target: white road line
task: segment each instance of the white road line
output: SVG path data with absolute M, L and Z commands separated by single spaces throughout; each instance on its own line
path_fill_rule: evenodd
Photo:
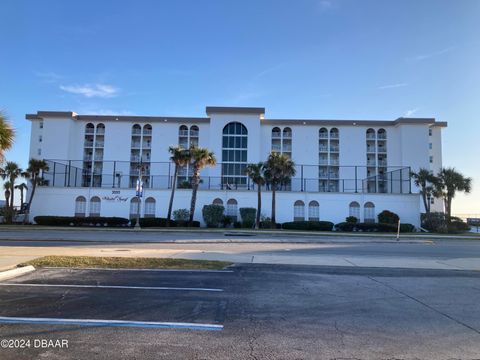
M 43 269 L 48 269 L 50 270 L 55 269 L 62 270 L 66 269 L 78 271 L 85 270 L 108 271 L 135 271 L 156 272 L 177 272 L 210 273 L 233 273 L 233 270 L 217 270 L 195 269 L 141 269 L 119 268 L 80 268 L 58 267 L 43 267 Z
M 149 322 L 139 321 L 117 320 L 78 319 L 52 318 L 41 318 L 19 317 L 0 317 L 0 323 L 7 324 L 39 324 L 62 325 L 75 325 L 86 326 L 109 327 L 132 327 L 155 328 L 185 329 L 200 330 L 223 330 L 223 325 L 212 324 L 173 322 Z
M 195 291 L 218 292 L 223 292 L 223 289 L 213 288 L 201 288 L 179 287 L 161 287 L 139 286 L 126 286 L 104 285 L 94 285 L 72 284 L 50 284 L 28 283 L 0 283 L 0 286 L 8 286 L 31 287 L 57 287 L 80 288 L 91 288 L 114 289 L 120 289 L 143 290 L 162 290 L 185 291 Z

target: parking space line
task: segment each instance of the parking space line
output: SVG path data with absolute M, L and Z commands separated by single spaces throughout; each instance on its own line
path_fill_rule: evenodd
M 219 270 L 197 269 L 142 269 L 120 268 L 81 268 L 59 267 L 43 267 L 43 269 L 54 270 L 63 270 L 65 269 L 79 271 L 85 270 L 104 271 L 131 271 L 154 272 L 182 272 L 203 273 L 234 273 L 234 270 Z
M 193 291 L 216 292 L 223 292 L 223 289 L 213 288 L 202 288 L 180 287 L 164 287 L 142 286 L 128 286 L 106 285 L 94 285 L 72 284 L 49 284 L 27 283 L 0 283 L 0 286 L 6 286 L 29 287 L 56 287 L 79 288 L 90 288 L 113 289 L 118 289 L 141 290 L 161 290 L 184 291 Z
M 0 316 L 0 323 L 7 324 L 36 324 L 59 325 L 75 325 L 84 326 L 107 327 L 130 327 L 153 328 L 179 329 L 202 330 L 223 330 L 223 325 L 212 324 L 173 322 L 153 322 L 118 320 L 77 319 L 51 318 L 10 317 L 4 317 Z

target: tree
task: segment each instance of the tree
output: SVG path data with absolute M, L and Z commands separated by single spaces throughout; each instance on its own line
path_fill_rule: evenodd
M 426 213 L 430 212 L 431 205 L 430 202 L 430 198 L 434 197 L 435 184 L 438 180 L 436 176 L 431 173 L 430 170 L 424 168 L 420 168 L 418 172 L 411 172 L 411 176 L 414 181 L 414 183 L 420 190 L 422 197 Z
M 172 184 L 172 188 L 171 193 L 168 210 L 167 221 L 167 226 L 169 226 L 171 218 L 173 205 L 174 196 L 176 188 L 176 184 L 178 175 L 179 168 L 188 164 L 189 160 L 189 152 L 181 147 L 170 146 L 169 151 L 171 155 L 170 160 L 175 164 L 174 170 L 174 174 Z
M 4 180 L 8 179 L 10 186 L 10 208 L 13 212 L 14 203 L 14 199 L 15 181 L 21 176 L 25 175 L 24 171 L 21 169 L 17 163 L 11 161 L 7 161 L 4 167 L 0 169 L 0 177 Z
M 28 185 L 27 187 L 26 183 L 22 183 L 20 184 L 15 186 L 14 188 L 20 191 L 20 205 L 22 206 L 24 203 L 24 191 L 26 192 L 28 189 Z
M 268 184 L 270 184 L 272 193 L 272 214 L 271 212 L 272 227 L 276 227 L 276 215 L 275 211 L 276 207 L 276 193 L 277 187 L 283 183 L 288 181 L 296 174 L 295 165 L 293 161 L 287 156 L 276 152 L 272 152 L 269 156 L 265 164 L 265 177 Z
M 4 152 L 12 147 L 15 134 L 15 132 L 10 124 L 7 120 L 6 116 L 0 111 L 0 163 L 4 163 Z
M 261 207 L 262 203 L 261 198 L 261 189 L 264 184 L 265 186 L 265 178 L 264 174 L 265 164 L 266 163 L 260 162 L 256 164 L 248 164 L 246 167 L 246 173 L 252 181 L 253 183 L 257 185 L 257 206 L 256 221 L 255 226 L 257 229 L 259 228 L 261 212 Z
M 3 185 L 4 189 L 4 193 L 6 204 L 5 203 L 5 208 L 8 209 L 10 208 L 10 205 L 11 185 L 9 181 L 5 181 Z
M 29 179 L 31 183 L 31 191 L 27 206 L 25 210 L 24 223 L 28 223 L 28 218 L 30 211 L 31 206 L 34 196 L 37 185 L 41 185 L 42 181 L 41 173 L 44 171 L 48 171 L 49 167 L 46 161 L 42 160 L 34 159 L 30 159 L 28 168 L 26 172 L 25 177 Z
M 189 221 L 191 226 L 193 226 L 193 221 L 196 203 L 197 193 L 200 181 L 200 171 L 207 166 L 216 166 L 216 159 L 214 153 L 209 151 L 207 148 L 202 148 L 193 146 L 188 150 L 190 162 L 192 166 L 192 177 L 191 181 L 192 187 L 192 193 L 190 211 L 190 217 Z
M 447 216 L 448 221 L 450 221 L 451 215 L 452 205 L 452 201 L 458 191 L 459 192 L 470 193 L 471 189 L 472 178 L 466 177 L 461 173 L 457 172 L 455 168 L 442 168 L 437 176 L 437 181 L 435 184 L 434 196 L 438 197 L 442 197 L 444 202 L 445 212 Z

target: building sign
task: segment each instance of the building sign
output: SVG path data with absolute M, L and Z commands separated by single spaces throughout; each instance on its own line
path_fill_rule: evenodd
M 130 198 L 126 197 L 122 197 L 119 190 L 113 190 L 112 193 L 112 195 L 106 195 L 102 197 L 102 200 L 116 202 L 128 202 L 126 201 Z

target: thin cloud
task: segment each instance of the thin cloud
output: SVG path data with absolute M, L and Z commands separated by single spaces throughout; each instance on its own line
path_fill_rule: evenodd
M 332 1 L 326 0 L 320 0 L 318 3 L 318 7 L 321 12 L 327 11 L 333 7 L 333 5 Z
M 407 83 L 397 83 L 395 84 L 389 84 L 377 87 L 379 88 L 377 89 L 390 89 L 404 87 L 408 85 Z
M 109 98 L 113 97 L 118 96 L 119 89 L 113 86 L 104 84 L 87 84 L 83 85 L 70 85 L 66 86 L 64 85 L 60 85 L 60 89 L 66 92 L 78 95 L 81 95 L 88 98 L 96 97 L 105 98 Z
M 64 79 L 64 77 L 54 72 L 41 72 L 35 71 L 34 73 L 37 77 L 41 78 L 44 82 L 49 83 L 56 83 Z
M 444 54 L 450 52 L 456 48 L 452 46 L 453 47 L 448 47 L 437 51 L 425 54 L 420 54 L 409 58 L 406 60 L 413 61 L 421 61 Z
M 411 109 L 406 111 L 404 115 L 404 117 L 410 117 L 414 115 L 419 109 L 417 108 L 413 109 Z
M 123 110 L 117 111 L 109 109 L 98 109 L 90 110 L 92 109 L 87 109 L 79 112 L 80 114 L 97 115 L 108 115 L 129 116 L 133 116 L 138 115 L 135 113 L 127 110 Z

